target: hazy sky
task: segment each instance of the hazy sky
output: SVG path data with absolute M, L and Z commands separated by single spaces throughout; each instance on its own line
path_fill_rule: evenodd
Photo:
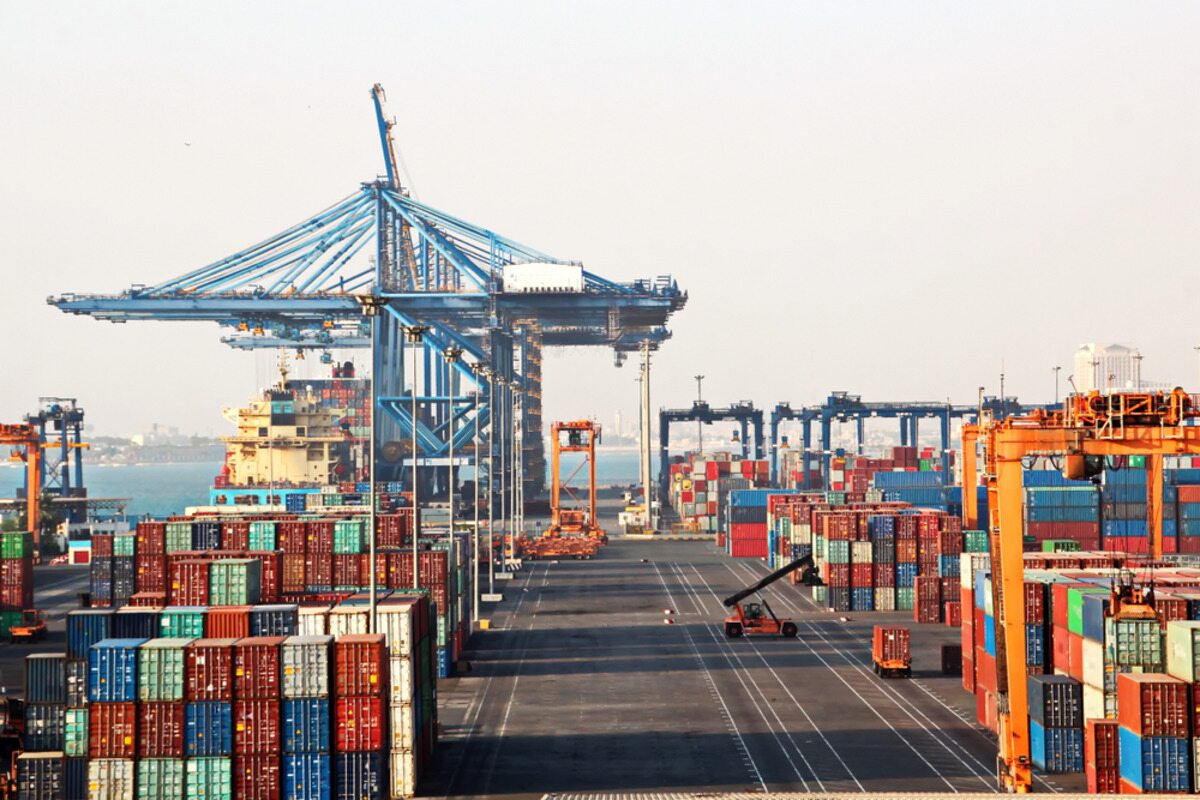
M 972 398 L 981 382 L 994 391 L 1003 362 L 1011 394 L 1048 401 L 1056 363 L 1068 370 L 1081 341 L 1123 341 L 1141 346 L 1146 376 L 1200 388 L 1193 323 L 1200 201 L 1200 6 L 1187 3 L 716 3 L 688 2 L 504 3 L 23 3 L 0 1 L 0 336 L 4 374 L 0 421 L 17 421 L 42 394 L 77 395 L 98 432 L 134 432 L 156 420 L 201 432 L 224 432 L 219 406 L 238 403 L 271 378 L 266 359 L 228 350 L 215 324 L 109 324 L 63 314 L 44 304 L 47 294 L 113 291 L 174 276 L 270 235 L 349 194 L 382 169 L 368 89 L 383 82 L 418 196 L 426 202 L 617 280 L 671 273 L 691 295 L 655 365 L 654 405 L 690 403 L 699 371 L 712 401 L 813 402 L 840 388 L 877 400 Z M 613 369 L 610 351 L 553 351 L 546 359 L 546 419 L 636 414 L 635 369 Z

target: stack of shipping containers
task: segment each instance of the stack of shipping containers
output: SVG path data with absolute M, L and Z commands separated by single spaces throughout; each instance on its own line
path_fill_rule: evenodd
M 0 632 L 6 633 L 11 626 L 20 622 L 23 610 L 33 608 L 32 598 L 33 586 L 32 557 L 33 547 L 31 534 L 26 532 L 0 532 Z

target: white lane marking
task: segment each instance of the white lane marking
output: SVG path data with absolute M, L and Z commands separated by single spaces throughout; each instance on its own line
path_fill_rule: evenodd
M 933 692 L 920 679 L 910 679 L 909 683 L 916 686 L 948 712 L 968 725 L 969 730 L 975 732 L 991 746 L 995 747 L 997 743 L 975 720 L 969 718 Z M 990 788 L 994 788 L 989 767 L 959 741 L 947 735 L 947 740 L 973 762 L 979 766 L 982 771 L 974 774 L 989 776 L 983 782 Z M 940 725 L 928 717 L 925 712 L 892 687 L 886 687 L 886 691 L 892 691 L 900 700 L 909 705 L 931 723 L 937 731 L 941 732 Z M 800 586 L 793 586 L 799 597 L 823 614 L 828 614 L 827 609 L 823 608 L 801 591 Z M 1034 779 L 1053 792 L 1058 793 L 1063 790 L 1035 773 Z M 786 594 L 776 594 L 780 599 L 798 613 L 805 613 Z M 873 646 L 870 640 L 846 631 L 848 637 L 868 647 Z M 757 577 L 748 564 L 737 562 L 744 570 Z M 865 660 L 860 655 L 860 660 L 865 664 Z
M 714 679 L 704 660 L 688 626 L 682 627 L 695 658 L 702 670 L 711 695 L 719 703 L 721 715 L 738 748 L 744 764 L 748 767 L 762 792 L 766 793 L 768 788 L 730 711 L 723 697 L 718 690 Z M 654 568 L 673 608 L 677 608 L 676 602 L 656 562 Z
M 811 791 L 807 780 L 796 764 L 791 754 L 780 736 L 780 731 L 806 767 L 821 791 L 825 791 L 825 787 L 803 751 L 795 741 L 785 724 L 763 690 L 754 681 L 743 678 L 743 674 L 747 672 L 747 668 L 729 640 L 723 636 L 718 636 L 710 625 L 704 625 L 705 629 L 725 658 L 735 676 L 758 713 L 805 790 Z M 693 602 L 699 607 L 703 607 L 698 594 L 686 579 L 678 565 L 672 562 L 669 566 L 677 573 L 684 591 L 693 596 Z M 769 709 L 778 727 L 778 732 L 763 711 L 764 706 Z M 753 693 L 749 687 L 753 687 Z
M 865 707 L 869 710 L 895 734 L 897 738 L 917 756 L 919 760 L 927 766 L 936 777 L 943 781 L 952 792 L 960 793 L 956 786 L 935 766 L 873 705 L 854 687 L 806 640 L 802 638 L 800 640 L 843 685 L 862 702 Z M 722 563 L 738 581 L 745 580 L 727 564 Z
M 792 702 L 828 748 L 834 757 L 862 793 L 867 791 L 865 787 L 853 772 L 838 750 L 832 744 L 821 729 L 809 714 L 807 710 L 793 694 L 791 690 L 754 642 L 752 637 L 744 637 L 751 648 Z M 723 604 L 718 596 L 694 564 L 689 563 L 689 567 L 717 602 L 719 608 L 723 608 Z

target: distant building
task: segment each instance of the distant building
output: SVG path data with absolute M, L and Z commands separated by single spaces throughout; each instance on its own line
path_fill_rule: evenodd
M 1078 392 L 1086 392 L 1094 389 L 1105 390 L 1121 390 L 1137 388 L 1137 374 L 1136 359 L 1141 356 L 1135 348 L 1119 344 L 1112 344 L 1104 346 L 1094 343 L 1080 345 L 1074 356 L 1073 381 Z M 1143 381 L 1143 389 L 1147 385 Z

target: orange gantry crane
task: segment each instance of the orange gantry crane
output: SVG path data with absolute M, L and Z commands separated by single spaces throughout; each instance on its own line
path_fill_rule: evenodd
M 26 499 L 27 525 L 32 533 L 35 552 L 40 549 L 40 538 L 39 531 L 42 467 L 41 437 L 33 424 L 0 424 L 0 446 L 9 444 L 13 449 L 10 456 L 11 460 L 25 462 L 27 473 L 27 495 Z
M 552 521 L 541 539 L 526 542 L 525 553 L 534 557 L 592 557 L 607 537 L 598 523 L 597 508 L 595 450 L 601 438 L 601 426 L 589 419 L 569 422 L 557 422 L 552 425 L 552 451 L 550 507 Z M 561 453 L 583 453 L 584 458 L 564 481 L 561 472 Z M 588 471 L 588 482 L 586 504 L 570 485 L 576 474 L 586 466 Z M 564 492 L 579 505 L 567 506 L 562 503 Z
M 1025 654 L 1023 549 L 1023 460 L 1034 455 L 1060 459 L 1065 477 L 1078 480 L 1101 474 L 1108 456 L 1146 456 L 1149 556 L 1154 559 L 1162 557 L 1163 456 L 1200 455 L 1200 398 L 1178 388 L 1170 392 L 1122 392 L 1106 394 L 1096 391 L 1068 396 L 1061 408 L 998 420 L 982 418 L 978 424 L 964 425 L 962 474 L 964 522 L 969 528 L 978 528 L 977 477 L 977 445 L 983 443 L 983 475 L 987 490 L 989 510 L 988 522 L 996 628 L 999 752 L 997 766 L 999 789 L 1027 793 L 1032 785 L 1026 667 L 1024 657 L 1008 658 L 1008 653 Z

